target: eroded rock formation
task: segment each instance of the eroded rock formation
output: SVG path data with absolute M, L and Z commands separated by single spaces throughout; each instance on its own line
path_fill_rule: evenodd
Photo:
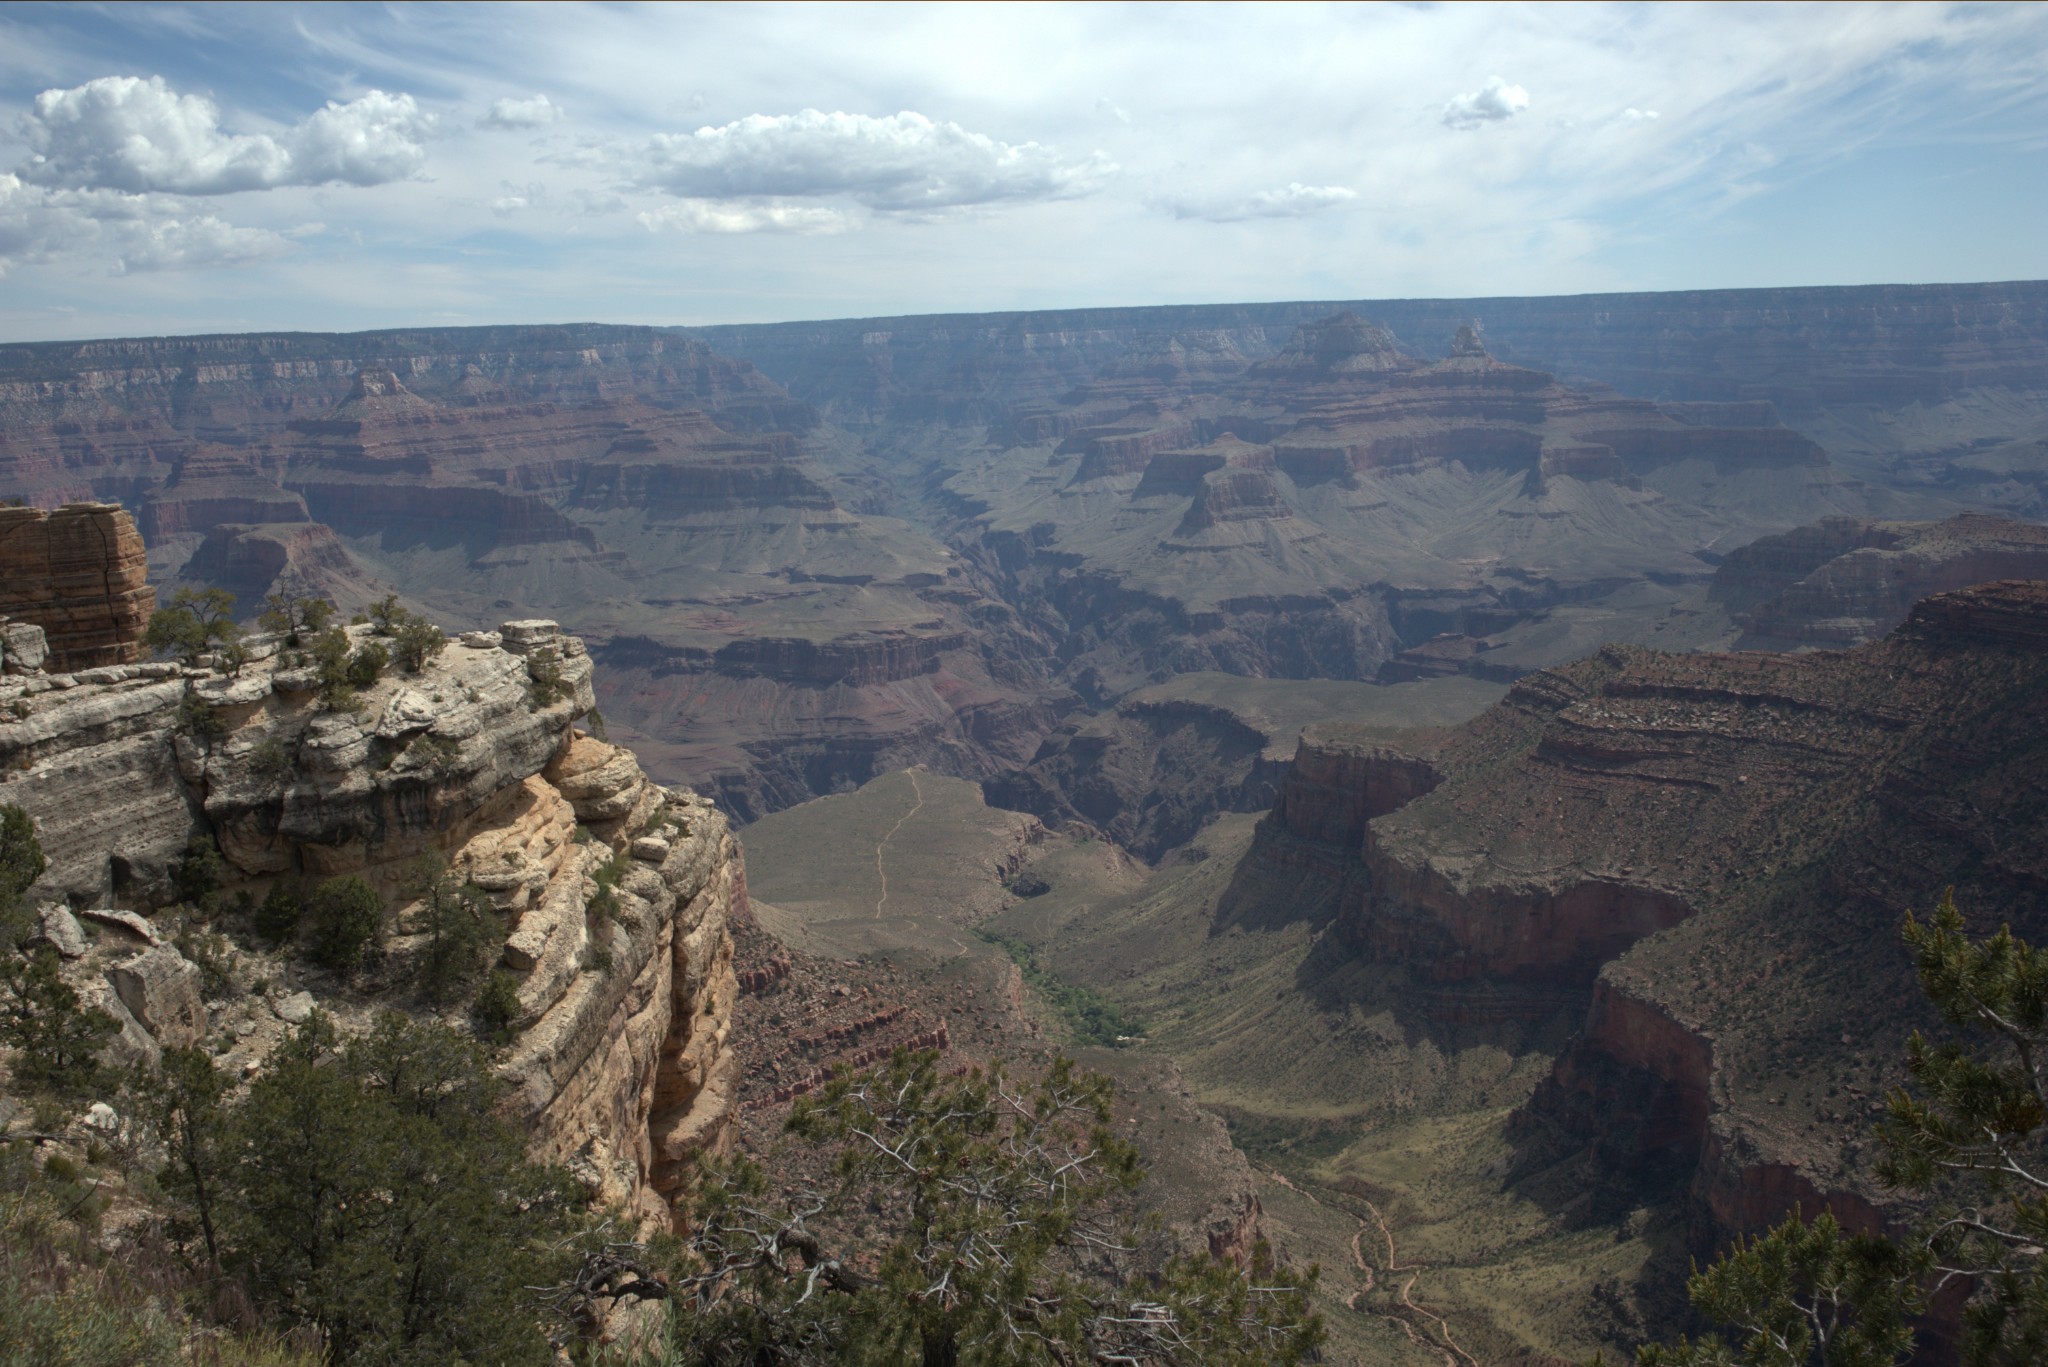
M 1924 600 L 1890 636 L 1844 653 L 1667 655 L 1624 646 L 1521 680 L 1493 710 L 1453 731 L 1414 734 L 1392 747 L 1309 733 L 1253 855 L 1327 883 L 1330 936 L 1363 962 L 1396 968 L 1421 989 L 1422 1010 L 1442 1021 L 1533 1018 L 1576 1000 L 1582 1029 L 1516 1119 L 1518 1143 L 1552 1158 L 1581 1149 L 1629 1201 L 1685 1195 L 1708 1241 L 1776 1220 L 1795 1203 L 1869 1228 L 1889 1216 L 1863 1144 L 1870 1112 L 1898 1074 L 1906 1035 L 1925 1015 L 1895 928 L 1907 908 L 1929 906 L 1949 885 L 1982 928 L 2006 922 L 2033 939 L 2048 929 L 2038 822 L 2048 676 L 2048 584 L 2005 580 Z
M 29 507 L 0 508 L 0 614 L 42 627 L 46 639 L 51 673 L 131 663 L 142 658 L 141 636 L 154 606 L 154 592 L 148 585 L 145 546 L 129 513 L 115 505 L 76 502 L 49 513 Z
M 737 992 L 728 922 L 746 906 L 744 867 L 725 820 L 704 798 L 650 782 L 630 753 L 578 732 L 572 723 L 592 707 L 592 666 L 582 642 L 543 620 L 465 634 L 416 675 L 386 676 L 346 709 L 322 706 L 305 659 L 277 637 L 251 638 L 252 661 L 232 676 L 167 664 L 112 665 L 59 676 L 32 671 L 0 680 L 0 799 L 30 812 L 50 865 L 30 895 L 86 907 L 117 936 L 71 966 L 88 987 L 121 1004 L 127 1053 L 145 1057 L 156 1044 L 189 1044 L 207 1029 L 195 968 L 158 939 L 147 916 L 175 897 L 170 873 L 193 839 L 216 842 L 226 864 L 225 897 L 350 873 L 365 876 L 395 908 L 393 962 L 406 960 L 421 855 L 484 890 L 504 928 L 502 963 L 518 974 L 518 1029 L 502 1063 L 538 1155 L 571 1164 L 595 1199 L 623 1202 L 643 1217 L 664 1218 L 692 1155 L 720 1142 L 733 1106 L 733 1057 L 726 1040 Z M 375 1007 L 375 997 L 320 982 L 321 1001 L 347 1025 Z M 277 1028 L 241 1030 L 225 1064 L 256 1069 Z M 317 999 L 292 992 L 289 965 L 272 991 L 276 1017 L 301 1020 Z M 608 916 L 590 913 L 601 872 L 612 889 Z

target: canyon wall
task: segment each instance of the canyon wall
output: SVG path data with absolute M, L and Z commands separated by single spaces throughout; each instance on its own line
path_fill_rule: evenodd
M 1083 309 L 1001 314 L 920 316 L 693 328 L 722 353 L 745 358 L 839 421 L 875 420 L 900 411 L 962 412 L 969 396 L 961 378 L 972 377 L 980 404 L 1010 404 L 1060 394 L 1110 363 L 1161 349 L 1159 338 L 1172 338 L 1188 351 L 1258 358 L 1279 352 L 1297 326 L 1349 309 L 1381 323 L 1414 354 L 1441 355 L 1461 327 L 1480 319 L 1489 350 L 1515 363 L 1610 384 L 1630 395 L 1695 403 L 1750 405 L 1745 413 L 1714 412 L 1716 420 L 1755 415 L 1765 403 L 1798 410 L 1827 403 L 1931 403 L 1970 387 L 2048 389 L 2048 284 L 2039 281 L 1974 284 L 1830 287 L 1513 298 L 1337 301 Z
M 320 1004 L 348 1029 L 364 1025 L 380 1005 L 411 1003 L 410 965 L 421 949 L 419 863 L 423 855 L 483 892 L 504 935 L 499 962 L 515 974 L 518 1010 L 501 1064 L 537 1156 L 569 1164 L 593 1199 L 624 1203 L 644 1219 L 664 1220 L 693 1155 L 720 1144 L 733 1107 L 735 1058 L 727 1039 L 736 993 L 729 922 L 746 911 L 745 870 L 725 819 L 701 796 L 651 783 L 629 752 L 580 733 L 574 723 L 592 707 L 592 666 L 582 642 L 543 620 L 464 634 L 415 674 L 389 673 L 345 707 L 322 701 L 305 655 L 277 636 L 248 637 L 250 660 L 235 673 L 149 661 L 61 673 L 25 668 L 0 677 L 0 802 L 21 806 L 34 820 L 49 866 L 30 894 L 48 926 L 81 918 L 108 931 L 97 943 L 79 939 L 68 972 L 91 997 L 120 1002 L 126 1052 L 142 1057 L 215 1019 L 236 1024 L 223 1067 L 254 1071 L 286 1021 Z M 201 1001 L 194 985 L 175 1017 L 151 1006 L 153 987 L 108 994 L 108 984 L 198 981 L 198 972 L 166 940 L 177 922 L 158 913 L 179 898 L 179 870 L 196 842 L 219 849 L 224 907 L 346 873 L 367 877 L 388 907 L 389 944 L 374 967 L 346 982 L 249 947 L 228 955 L 265 984 L 258 994 Z M 247 947 L 246 911 L 227 910 L 227 924 Z M 612 888 L 608 915 L 590 910 L 601 886 Z M 375 645 L 370 627 L 353 627 L 357 646 Z
M 1620 645 L 1520 680 L 1492 710 L 1458 728 L 1386 740 L 1312 727 L 1236 881 L 1250 892 L 1285 885 L 1330 928 L 1317 947 L 1318 975 L 1343 959 L 1401 976 L 1411 1031 L 1504 1029 L 1567 1009 L 1579 1027 L 1509 1125 L 1522 1173 L 1579 1158 L 1617 1209 L 1664 1201 L 1689 1209 L 1701 1249 L 1776 1221 L 1794 1206 L 1831 1209 L 1859 1229 L 1904 1217 L 1872 1173 L 1871 1121 L 1902 1074 L 1907 1033 L 1933 1024 L 1896 933 L 1907 908 L 1927 909 L 1949 886 L 1980 933 L 2005 922 L 2032 940 L 2048 935 L 2038 776 L 2048 738 L 2048 583 L 2006 580 L 1927 598 L 1889 636 L 1849 651 L 1668 655 Z M 1261 909 L 1226 898 L 1219 919 L 1250 921 Z

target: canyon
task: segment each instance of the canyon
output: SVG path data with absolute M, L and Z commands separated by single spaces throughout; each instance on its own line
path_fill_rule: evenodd
M 732 1141 L 766 1149 L 783 1109 L 839 1065 L 930 1046 L 963 1063 L 1051 1052 L 1071 1026 L 1049 1003 L 1084 990 L 1141 1028 L 1092 1054 L 1168 1174 L 1155 1198 L 1180 1234 L 1241 1257 L 1254 1236 L 1363 1277 L 1326 1294 L 1337 1360 L 1438 1362 L 1456 1341 L 1489 1360 L 1613 1352 L 1677 1322 L 1686 1264 L 1801 1207 L 1875 1230 L 1911 1213 L 1873 1178 L 1869 1125 L 1921 1010 L 1896 925 L 1951 885 L 1975 924 L 2046 936 L 2037 853 L 2048 492 L 2048 285 L 2025 283 L 1512 300 L 1350 301 L 661 329 L 583 326 L 153 339 L 0 348 L 0 491 L 32 506 L 1 510 L 0 798 L 33 811 L 53 860 L 40 894 L 86 912 L 162 905 L 189 840 L 209 835 L 252 896 L 280 878 L 362 871 L 396 900 L 407 862 L 431 849 L 491 891 L 521 983 L 521 1033 L 507 1064 L 540 1150 L 656 1220 L 691 1154 Z M 154 595 L 200 586 L 331 599 L 349 616 L 387 596 L 461 633 L 424 677 L 381 682 L 358 714 L 325 712 L 271 636 L 237 676 L 145 660 L 135 641 Z M 568 910 L 616 860 L 630 914 L 597 931 Z M 116 957 L 161 948 L 102 935 L 74 976 L 120 1002 Z M 538 708 L 527 690 L 537 650 L 560 662 L 571 696 Z M 254 1066 L 279 1029 L 271 1002 L 234 1056 Z M 309 982 L 336 1011 L 369 1009 L 353 988 Z M 1392 1292 L 1417 1267 L 1428 1314 Z
M 1062 722 L 1187 672 L 1386 681 L 1456 672 L 1503 683 L 1618 639 L 1682 648 L 1732 643 L 1743 629 L 1707 591 L 1726 552 L 1807 525 L 2039 511 L 2038 443 L 2048 432 L 2042 286 L 2025 283 L 1528 300 L 1349 301 L 669 329 L 575 325 L 140 339 L 0 347 L 0 478 L 29 504 L 113 498 L 135 510 L 158 580 L 230 586 L 247 610 L 279 587 L 324 593 L 351 609 L 391 591 L 456 621 L 529 614 L 573 621 L 602 663 L 600 710 L 660 778 L 705 786 L 741 821 L 917 763 L 984 780 L 1023 766 Z

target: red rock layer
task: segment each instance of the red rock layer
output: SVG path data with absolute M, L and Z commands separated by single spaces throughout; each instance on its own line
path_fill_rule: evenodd
M 155 591 L 148 586 L 146 555 L 142 539 L 127 511 L 111 504 L 69 504 L 50 514 L 33 508 L 0 508 L 0 614 L 34 623 L 44 628 L 51 652 L 47 668 L 58 673 L 143 659 L 142 634 L 155 605 Z

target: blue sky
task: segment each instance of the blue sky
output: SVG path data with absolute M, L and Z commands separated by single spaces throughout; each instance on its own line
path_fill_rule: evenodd
M 68 5 L 0 8 L 0 340 L 239 330 L 582 320 L 685 323 L 1093 305 L 2035 278 L 2048 274 L 2048 6 L 746 6 Z

